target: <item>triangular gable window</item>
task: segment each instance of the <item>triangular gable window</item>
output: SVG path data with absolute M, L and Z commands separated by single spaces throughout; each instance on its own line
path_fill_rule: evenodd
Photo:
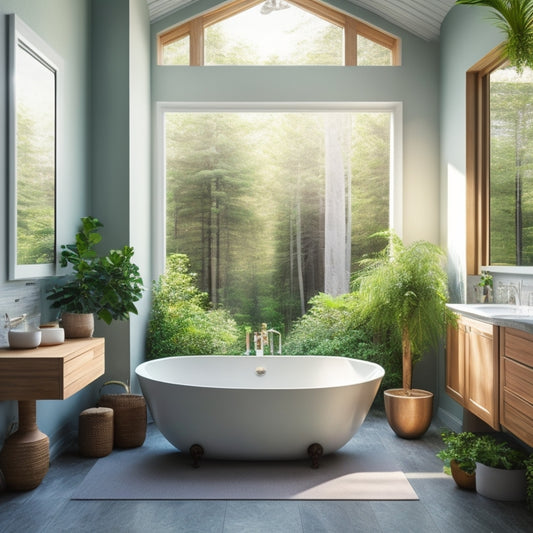
M 158 37 L 158 64 L 163 65 L 318 65 L 399 65 L 399 39 L 383 31 L 313 0 L 237 0 L 162 33 Z

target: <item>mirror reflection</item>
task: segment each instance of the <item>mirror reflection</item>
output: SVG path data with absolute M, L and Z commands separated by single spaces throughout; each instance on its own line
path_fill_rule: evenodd
M 15 88 L 16 101 L 17 205 L 17 264 L 36 264 L 51 263 L 55 261 L 55 78 L 55 72 L 31 52 L 23 43 L 19 42 L 17 48 Z M 38 91 L 33 90 L 35 86 L 39 87 Z
M 56 187 L 57 125 L 58 59 L 47 45 L 15 16 L 10 16 L 10 25 L 10 142 L 10 279 L 51 275 L 55 274 L 56 249 Z

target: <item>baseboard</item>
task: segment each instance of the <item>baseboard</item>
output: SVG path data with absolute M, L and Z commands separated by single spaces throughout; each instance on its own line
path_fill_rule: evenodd
M 50 446 L 50 461 L 52 461 L 63 453 L 77 442 L 77 430 L 74 428 L 72 423 L 68 423 L 55 433 L 53 436 L 49 436 Z
M 444 409 L 439 407 L 437 411 L 437 419 L 441 422 L 443 426 L 447 427 L 453 431 L 457 432 L 461 432 L 463 424 L 461 419 L 456 416 L 448 411 Z

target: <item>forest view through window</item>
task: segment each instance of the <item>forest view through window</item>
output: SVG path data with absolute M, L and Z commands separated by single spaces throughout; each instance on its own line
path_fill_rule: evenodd
M 513 67 L 503 66 L 490 73 L 490 265 L 510 265 L 533 266 L 533 71 L 527 68 L 519 75 Z
M 331 112 L 183 113 L 165 112 L 166 226 L 166 254 L 186 254 L 196 275 L 199 288 L 207 293 L 213 306 L 228 309 L 239 324 L 255 327 L 264 321 L 281 332 L 306 311 L 309 299 L 321 291 L 335 295 L 349 292 L 350 275 L 358 268 L 361 257 L 382 247 L 382 242 L 369 237 L 389 227 L 389 206 L 391 113 Z

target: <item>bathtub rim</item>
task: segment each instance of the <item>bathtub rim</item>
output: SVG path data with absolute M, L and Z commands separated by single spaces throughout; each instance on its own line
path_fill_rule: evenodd
M 228 391 L 244 391 L 248 390 L 265 391 L 315 390 L 338 389 L 345 387 L 351 387 L 367 383 L 371 383 L 377 380 L 382 380 L 385 374 L 384 368 L 377 363 L 360 359 L 338 356 L 314 355 L 277 355 L 255 356 L 233 355 L 194 355 L 172 356 L 145 361 L 139 364 L 135 369 L 135 373 L 139 380 L 142 378 L 154 382 L 172 386 L 187 387 L 193 389 L 210 389 Z M 327 384 L 312 386 L 291 387 L 271 386 L 256 386 L 252 387 L 248 386 L 229 386 L 198 384 L 174 381 L 170 381 L 165 379 L 157 379 L 146 374 L 145 368 L 160 361 L 192 359 L 201 359 L 215 358 L 220 359 L 224 358 L 237 359 L 246 358 L 252 360 L 256 360 L 257 366 L 260 367 L 262 362 L 283 358 L 338 360 L 361 363 L 365 366 L 373 367 L 375 373 L 371 377 L 357 381 L 338 383 L 340 384 Z

